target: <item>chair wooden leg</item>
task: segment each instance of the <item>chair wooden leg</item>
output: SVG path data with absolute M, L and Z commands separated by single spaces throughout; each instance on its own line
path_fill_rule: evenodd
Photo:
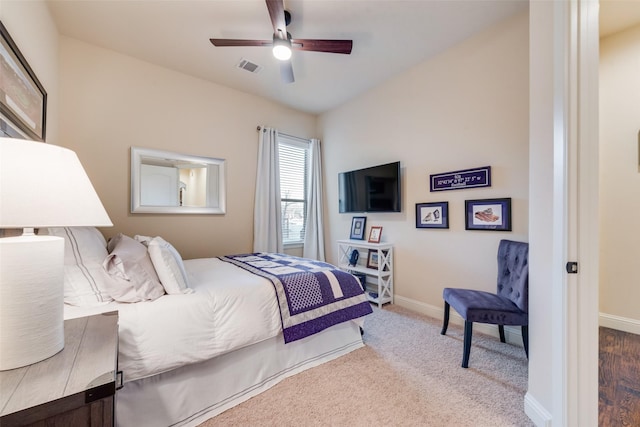
M 463 355 L 462 368 L 468 368 L 468 365 L 470 353 L 472 337 L 473 322 L 465 321 L 464 334 L 464 342 Z
M 499 329 L 499 332 L 500 340 L 503 344 L 504 343 L 506 342 L 504 329 L 504 325 L 498 325 Z
M 522 325 L 522 333 L 523 343 L 525 351 L 527 358 L 528 360 L 528 325 Z
M 443 326 L 441 331 L 441 335 L 445 335 L 448 327 L 450 311 L 450 305 L 445 300 L 444 307 L 444 315 Z

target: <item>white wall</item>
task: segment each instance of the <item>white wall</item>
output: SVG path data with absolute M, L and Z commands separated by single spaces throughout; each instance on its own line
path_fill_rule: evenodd
M 260 124 L 277 127 L 286 133 L 308 138 L 314 137 L 317 121 L 316 116 L 295 111 L 264 99 L 195 78 L 64 36 L 60 40 L 60 144 L 75 150 L 86 169 L 114 224 L 113 228 L 102 230 L 108 238 L 115 233 L 161 235 L 175 246 L 184 258 L 206 257 L 252 251 L 253 211 L 258 135 L 255 127 Z M 172 215 L 130 214 L 130 146 L 136 146 L 227 159 L 227 213 L 223 215 Z
M 605 326 L 622 328 L 640 334 L 640 272 L 637 265 L 640 260 L 640 154 L 640 25 L 600 40 L 600 214 L 601 220 L 600 243 L 600 312 Z
M 383 225 L 382 240 L 393 243 L 395 252 L 395 288 L 396 302 L 439 315 L 442 310 L 442 289 L 447 286 L 472 288 L 495 291 L 497 271 L 496 262 L 497 247 L 500 239 L 528 241 L 528 75 L 528 17 L 523 14 L 500 24 L 411 69 L 343 106 L 321 116 L 319 126 L 323 139 L 327 224 L 326 236 L 328 260 L 337 262 L 337 240 L 348 238 L 352 214 L 338 214 L 338 172 L 400 160 L 402 168 L 403 205 L 401 213 L 367 214 L 367 230 L 373 225 Z M 513 232 L 464 231 L 464 200 L 469 199 L 512 197 Z M 429 193 L 429 174 L 487 166 L 492 166 L 492 187 Z M 450 230 L 415 229 L 415 203 L 449 201 Z
M 58 36 L 57 29 L 49 13 L 48 8 L 45 2 L 36 0 L 30 1 L 8 0 L 0 0 L 0 19 L 6 28 L 47 93 L 46 142 L 57 144 L 58 137 L 58 122 L 59 112 L 58 103 L 59 99 L 58 82 Z

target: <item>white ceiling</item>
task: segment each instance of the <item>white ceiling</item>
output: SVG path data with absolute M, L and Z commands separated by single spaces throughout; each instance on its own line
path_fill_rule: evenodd
M 285 0 L 285 8 L 294 16 L 288 30 L 294 38 L 353 39 L 353 50 L 351 55 L 295 51 L 292 60 L 296 81 L 292 84 L 281 83 L 278 63 L 267 47 L 213 47 L 208 38 L 271 39 L 272 27 L 264 0 L 47 0 L 60 34 L 75 38 L 193 76 L 270 99 L 301 111 L 320 113 L 335 107 L 370 88 L 507 17 L 527 10 L 528 0 Z M 624 7 L 612 7 L 616 10 L 607 21 L 607 31 L 616 31 L 614 24 L 630 25 L 640 21 L 640 7 L 636 7 L 638 14 L 628 13 Z M 264 67 L 260 73 L 252 74 L 235 66 L 243 57 Z M 604 0 L 601 10 L 604 17 L 607 4 L 629 3 L 640 6 L 638 0 Z

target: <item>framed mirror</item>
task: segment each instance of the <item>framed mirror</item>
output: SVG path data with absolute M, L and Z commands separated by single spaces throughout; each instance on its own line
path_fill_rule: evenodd
M 224 214 L 226 209 L 225 178 L 225 160 L 223 159 L 181 154 L 173 152 L 135 147 L 131 147 L 131 213 L 198 214 Z

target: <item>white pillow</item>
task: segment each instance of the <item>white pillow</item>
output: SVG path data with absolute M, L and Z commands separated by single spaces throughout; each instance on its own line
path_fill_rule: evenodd
M 148 251 L 154 267 L 167 294 L 183 294 L 195 292 L 189 288 L 188 277 L 181 257 L 177 250 L 168 242 L 158 236 L 151 239 L 148 243 Z M 138 238 L 145 236 L 135 236 Z
M 67 227 L 63 228 L 48 228 L 48 235 L 61 237 L 65 239 L 64 260 L 64 302 L 72 305 L 85 306 L 100 305 L 112 301 L 106 290 L 107 283 L 110 279 L 103 269 L 102 264 L 107 255 L 106 242 L 101 232 L 94 227 Z
M 107 291 L 112 298 L 117 301 L 130 303 L 149 300 L 155 300 L 164 294 L 164 289 L 160 282 L 147 251 L 146 247 L 132 238 L 120 233 L 109 241 L 110 254 L 104 259 L 103 267 L 112 280 Z

